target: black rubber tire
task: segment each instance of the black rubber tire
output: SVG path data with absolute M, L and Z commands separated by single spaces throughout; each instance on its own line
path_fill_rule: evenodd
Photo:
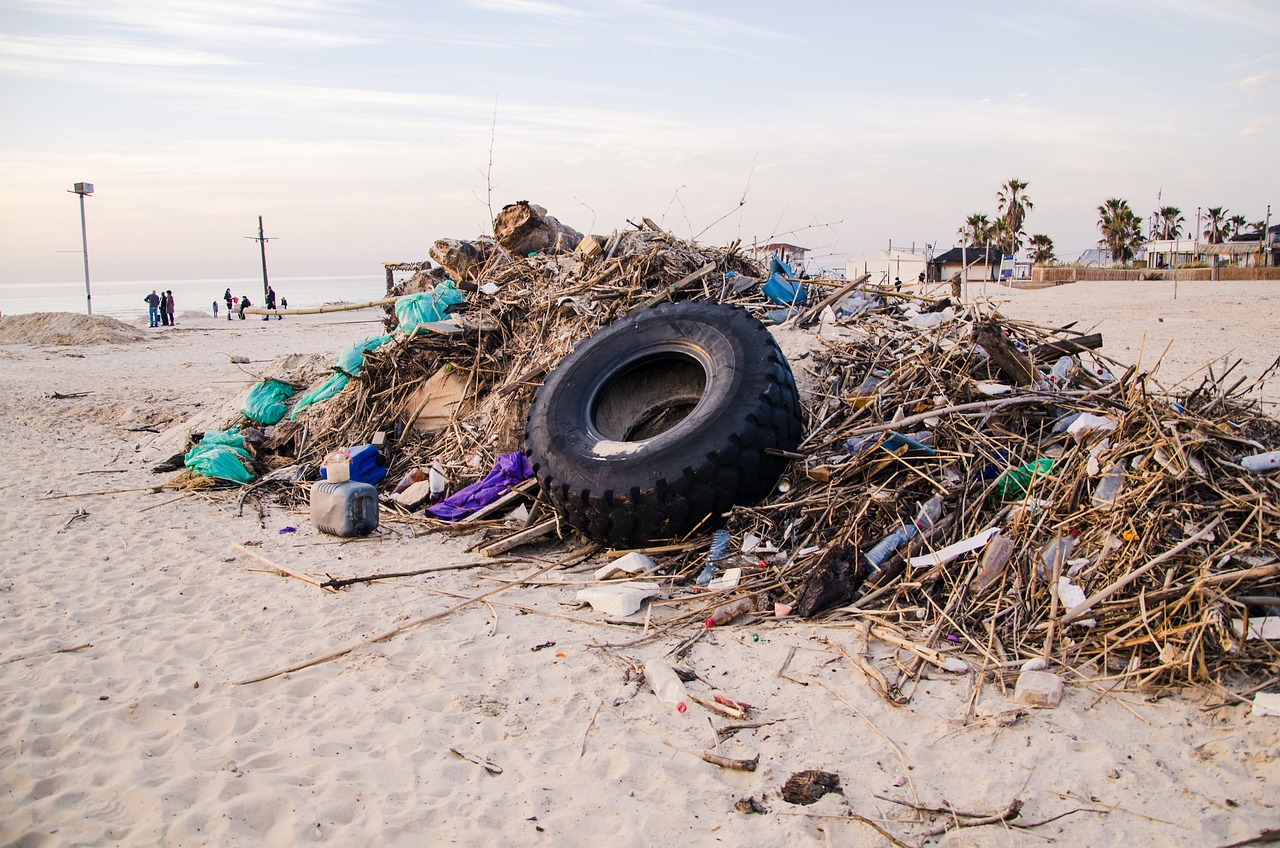
M 658 540 L 680 538 L 699 525 L 712 530 L 733 505 L 756 503 L 770 493 L 788 460 L 765 452 L 767 448 L 794 450 L 802 435 L 801 411 L 791 367 L 767 328 L 743 309 L 709 302 L 689 301 L 640 310 L 598 331 L 562 360 L 535 395 L 526 426 L 526 449 L 543 493 L 567 522 L 588 537 L 616 548 L 638 547 Z

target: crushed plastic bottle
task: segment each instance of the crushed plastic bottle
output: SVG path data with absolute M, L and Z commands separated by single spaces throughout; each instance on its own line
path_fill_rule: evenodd
M 1094 506 L 1103 509 L 1112 509 L 1123 483 L 1124 474 L 1122 465 L 1118 463 L 1108 470 L 1099 481 L 1092 495 L 1092 502 Z
M 878 571 L 898 548 L 932 527 L 941 515 L 943 499 L 938 494 L 922 505 L 914 522 L 909 524 L 904 523 L 883 538 L 863 555 L 871 571 Z
M 1061 388 L 1065 387 L 1068 383 L 1068 378 L 1074 362 L 1071 356 L 1064 355 L 1055 362 L 1051 369 L 1049 377 L 1049 381 L 1054 387 Z
M 688 695 L 683 683 L 672 667 L 660 660 L 650 660 L 645 663 L 644 669 L 645 677 L 660 702 L 669 707 L 678 713 L 685 713 L 687 709 Z
M 696 580 L 696 586 L 706 587 L 715 576 L 717 565 L 727 554 L 731 539 L 731 535 L 728 530 L 718 529 L 713 535 L 710 549 L 708 553 L 706 563 Z
M 1068 534 L 1056 536 L 1046 545 L 1041 554 L 1041 563 L 1036 569 L 1038 577 L 1047 582 L 1052 575 L 1056 566 L 1060 573 L 1064 570 L 1077 541 L 1077 532 L 1073 531 Z

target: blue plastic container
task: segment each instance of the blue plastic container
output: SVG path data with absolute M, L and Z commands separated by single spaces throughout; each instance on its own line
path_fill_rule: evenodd
M 347 449 L 351 456 L 350 463 L 350 480 L 371 485 L 375 485 L 383 479 L 387 472 L 385 461 L 377 447 L 373 445 L 361 445 Z M 326 469 L 322 465 L 320 472 L 322 479 L 327 479 Z

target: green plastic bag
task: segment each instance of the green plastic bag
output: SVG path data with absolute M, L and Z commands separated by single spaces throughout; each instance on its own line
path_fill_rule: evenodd
M 366 339 L 354 345 L 339 353 L 335 358 L 333 367 L 351 376 L 357 376 L 362 369 L 366 352 L 374 350 L 391 341 L 393 336 L 387 335 L 381 335 Z
M 404 296 L 397 299 L 393 308 L 398 320 L 398 331 L 410 335 L 414 334 L 422 325 L 444 320 L 447 316 L 447 308 L 464 300 L 464 295 L 456 286 L 453 281 L 449 280 L 438 284 L 433 291 Z
M 247 467 L 251 457 L 243 446 L 243 438 L 232 431 L 207 431 L 199 444 L 192 447 L 184 456 L 184 464 L 186 468 L 200 475 L 242 484 L 250 482 L 254 477 Z
M 323 384 L 307 393 L 298 401 L 290 415 L 290 420 L 294 420 L 308 406 L 326 400 L 342 391 L 346 387 L 350 376 L 357 376 L 363 367 L 365 353 L 378 348 L 392 340 L 391 335 L 382 335 L 366 339 L 339 353 L 335 358 L 333 366 L 335 373 Z
M 1032 483 L 1033 479 L 1037 482 L 1045 478 L 1055 463 L 1055 459 L 1046 457 L 1029 462 L 1017 468 L 1006 471 L 995 481 L 995 490 L 998 495 L 1003 498 L 1021 497 L 1026 494 Z
M 299 400 L 290 416 L 290 420 L 294 420 L 304 409 L 313 404 L 326 400 L 335 395 L 345 388 L 350 378 L 344 373 L 334 373 L 326 382 L 302 396 Z
M 272 379 L 266 379 L 251 389 L 244 402 L 242 412 L 245 417 L 255 422 L 266 425 L 274 425 L 282 419 L 287 409 L 287 402 L 295 393 L 294 387 L 287 383 Z
M 237 427 L 225 431 L 213 430 L 206 430 L 197 446 L 226 445 L 244 451 L 243 437 L 237 433 Z

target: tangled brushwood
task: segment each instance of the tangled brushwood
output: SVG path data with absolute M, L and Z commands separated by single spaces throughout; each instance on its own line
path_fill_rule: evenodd
M 786 606 L 803 616 L 856 627 L 915 656 L 908 678 L 925 666 L 981 670 L 1002 679 L 1033 657 L 1105 679 L 1145 685 L 1266 678 L 1275 675 L 1277 648 L 1259 633 L 1260 623 L 1280 605 L 1280 476 L 1243 469 L 1240 457 L 1280 448 L 1280 424 L 1261 412 L 1257 381 L 1232 381 L 1230 366 L 1210 364 L 1200 385 L 1177 393 L 1103 355 L 1101 337 L 1007 320 L 992 306 L 882 290 L 863 281 L 811 281 L 809 304 L 788 312 L 775 332 L 801 386 L 805 433 L 776 489 L 761 503 L 733 508 L 723 519 L 735 552 L 716 566 L 742 568 L 737 586 L 715 595 L 690 591 L 664 609 L 654 637 L 681 627 L 701 627 L 717 608 L 741 599 L 760 617 Z M 768 274 L 735 245 L 714 249 L 675 237 L 649 222 L 609 238 L 577 237 L 553 219 L 542 241 L 530 240 L 528 210 L 516 209 L 529 255 L 490 241 L 438 241 L 432 255 L 443 267 L 420 273 L 397 293 L 428 290 L 447 275 L 468 292 L 451 333 L 419 332 L 374 350 L 344 392 L 267 432 L 257 454 L 264 467 L 315 467 L 328 451 L 392 433 L 388 481 L 439 458 L 457 485 L 481 478 L 500 454 L 524 448 L 525 420 L 535 391 L 562 358 L 589 334 L 637 308 L 666 300 L 698 299 L 734 303 L 760 317 L 779 309 L 754 286 Z M 687 587 L 704 567 L 709 531 L 701 528 L 654 553 L 673 587 Z M 436 429 L 416 430 L 428 385 L 451 386 L 457 400 Z M 279 497 L 301 499 L 306 489 L 299 482 L 277 482 Z

